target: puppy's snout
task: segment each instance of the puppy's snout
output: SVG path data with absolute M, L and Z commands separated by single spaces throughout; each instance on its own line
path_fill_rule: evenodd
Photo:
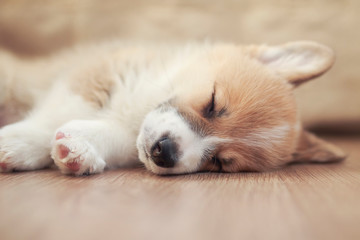
M 162 139 L 158 141 L 152 146 L 151 151 L 151 158 L 152 160 L 157 166 L 165 168 L 169 168 L 174 167 L 175 164 L 177 159 L 177 146 L 175 142 L 168 138 L 162 138 Z

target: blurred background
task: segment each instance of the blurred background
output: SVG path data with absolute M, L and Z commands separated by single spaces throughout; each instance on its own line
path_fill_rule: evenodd
M 240 1 L 230 0 L 215 1 L 205 0 L 103 0 L 0 0 L 0 48 L 9 50 L 22 57 L 32 57 L 50 54 L 74 45 L 117 39 L 140 42 L 177 43 L 198 40 L 223 41 L 244 44 L 280 44 L 288 41 L 303 40 L 317 41 L 333 48 L 337 56 L 337 60 L 333 68 L 326 74 L 320 78 L 299 88 L 296 93 L 302 113 L 302 117 L 307 127 L 320 131 L 360 133 L 360 4 L 359 0 L 304 0 L 300 1 L 284 0 L 244 0 Z

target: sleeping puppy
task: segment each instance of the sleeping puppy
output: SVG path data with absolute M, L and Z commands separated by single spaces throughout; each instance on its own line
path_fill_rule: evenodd
M 325 162 L 342 160 L 346 156 L 340 149 L 303 130 L 293 93 L 295 87 L 324 73 L 331 67 L 334 61 L 333 51 L 327 47 L 313 42 L 293 42 L 277 46 L 242 46 L 231 44 L 190 44 L 180 47 L 149 46 L 143 47 L 115 43 L 79 48 L 44 59 L 22 60 L 4 52 L 0 54 L 1 122 L 4 126 L 0 131 L 0 172 L 42 169 L 55 162 L 62 173 L 76 175 L 99 173 L 105 169 L 136 165 L 140 160 L 147 169 L 157 174 L 176 174 L 209 171 L 235 172 L 244 171 L 265 171 L 281 167 L 291 162 Z

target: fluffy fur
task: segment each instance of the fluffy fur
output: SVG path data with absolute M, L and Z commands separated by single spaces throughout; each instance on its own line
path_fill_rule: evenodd
M 107 168 L 131 166 L 141 162 L 151 171 L 158 174 L 173 174 L 203 171 L 223 171 L 228 172 L 249 171 L 263 171 L 279 167 L 294 161 L 315 161 L 319 162 L 338 161 L 345 157 L 344 153 L 335 146 L 320 139 L 302 129 L 293 94 L 294 87 L 327 71 L 334 62 L 334 54 L 328 47 L 312 42 L 295 42 L 277 46 L 242 46 L 231 44 L 192 44 L 182 47 L 161 47 L 157 46 L 137 47 L 117 43 L 81 48 L 45 59 L 22 60 L 6 53 L 0 53 L 0 65 L 1 105 L 0 116 L 2 127 L 0 131 L 0 172 L 8 172 L 14 170 L 34 170 L 49 166 L 54 161 L 62 173 L 78 175 L 98 173 Z

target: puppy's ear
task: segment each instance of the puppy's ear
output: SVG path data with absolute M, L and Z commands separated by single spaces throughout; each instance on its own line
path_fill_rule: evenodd
M 251 56 L 256 58 L 262 63 L 268 66 L 276 71 L 284 77 L 291 83 L 296 86 L 306 81 L 319 76 L 328 70 L 332 65 L 335 59 L 334 52 L 329 48 L 323 45 L 314 42 L 304 41 L 297 42 L 291 42 L 283 45 L 275 46 L 250 46 L 248 49 Z
M 346 158 L 346 154 L 342 150 L 336 146 L 317 137 L 315 135 L 305 131 L 303 131 L 300 136 L 297 147 L 296 151 L 293 155 L 293 162 L 333 162 L 340 161 Z

